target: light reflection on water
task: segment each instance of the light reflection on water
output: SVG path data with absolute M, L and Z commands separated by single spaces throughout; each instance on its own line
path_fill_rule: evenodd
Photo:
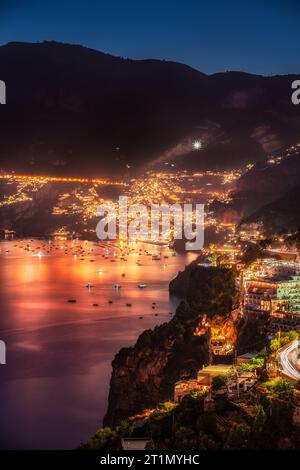
M 51 250 L 43 241 L 21 241 L 0 242 L 0 269 L 1 275 L 0 298 L 1 331 L 0 336 L 7 344 L 7 365 L 0 368 L 0 400 L 1 406 L 0 447 L 18 449 L 71 448 L 88 439 L 101 423 L 107 404 L 108 387 L 111 371 L 111 362 L 115 354 L 121 347 L 132 345 L 143 330 L 169 320 L 178 303 L 178 299 L 169 299 L 168 288 L 169 280 L 181 269 L 194 258 L 194 254 L 172 256 L 171 249 L 149 245 L 136 245 L 126 257 L 127 261 L 120 260 L 120 252 L 111 245 L 96 246 L 92 243 L 71 242 L 53 243 Z M 155 262 L 145 251 L 161 255 L 161 259 Z M 136 286 L 140 283 L 146 283 L 147 287 L 141 290 Z M 116 282 L 123 287 L 117 291 L 114 287 Z M 68 303 L 67 299 L 76 299 L 77 303 Z M 86 283 L 91 283 L 95 286 L 89 290 Z M 48 256 L 31 256 L 37 253 L 42 253 Z M 152 302 L 156 302 L 156 309 L 152 310 Z M 85 254 L 78 252 L 80 245 Z M 132 307 L 125 306 L 130 302 Z M 139 256 L 139 248 L 143 250 Z

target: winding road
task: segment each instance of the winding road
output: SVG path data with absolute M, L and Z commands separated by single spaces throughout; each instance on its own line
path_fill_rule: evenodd
M 290 344 L 279 353 L 279 360 L 283 373 L 292 379 L 297 381 L 300 380 L 300 371 L 295 368 L 293 358 L 296 359 L 297 355 L 296 354 L 296 350 L 299 344 L 299 340 L 297 340 Z

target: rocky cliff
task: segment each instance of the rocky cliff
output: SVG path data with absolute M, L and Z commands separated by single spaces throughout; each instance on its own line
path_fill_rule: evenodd
M 112 363 L 113 369 L 110 386 L 109 403 L 108 410 L 104 420 L 104 425 L 112 425 L 134 413 L 149 407 L 153 407 L 161 401 L 167 400 L 173 397 L 173 384 L 182 377 L 191 375 L 208 362 L 209 358 L 207 336 L 199 337 L 192 335 L 197 322 L 197 315 L 186 303 L 182 303 L 178 309 L 176 315 L 170 322 L 157 327 L 153 330 L 147 330 L 139 337 L 135 347 L 121 349 Z
M 174 385 L 180 378 L 193 375 L 205 364 L 209 362 L 208 334 L 201 336 L 194 335 L 194 330 L 205 312 L 210 315 L 214 313 L 225 314 L 231 310 L 234 290 L 234 275 L 230 270 L 223 268 L 203 268 L 193 264 L 171 284 L 172 291 L 184 295 L 187 300 L 182 301 L 171 321 L 155 328 L 144 332 L 133 347 L 121 349 L 112 363 L 113 369 L 110 386 L 109 401 L 107 413 L 104 419 L 104 425 L 114 425 L 123 419 L 146 408 L 153 407 L 158 403 L 172 398 Z M 179 286 L 183 278 L 186 278 L 186 287 L 182 290 L 178 290 L 175 283 Z

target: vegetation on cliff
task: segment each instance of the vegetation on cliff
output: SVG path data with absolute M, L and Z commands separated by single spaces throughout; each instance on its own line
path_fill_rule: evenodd
M 195 263 L 191 263 L 183 272 L 178 273 L 177 277 L 170 282 L 170 293 L 176 295 L 185 297 L 188 303 L 202 313 L 206 313 L 210 318 L 217 314 L 224 315 L 231 311 L 233 306 L 233 300 L 235 289 L 235 270 L 224 267 L 209 267 L 199 266 Z
M 201 337 L 195 336 L 193 332 L 198 322 L 199 312 L 185 301 L 180 304 L 174 317 L 170 322 L 156 327 L 152 330 L 147 330 L 141 334 L 134 347 L 120 349 L 112 364 L 113 368 L 110 387 L 108 411 L 104 419 L 104 424 L 115 424 L 124 418 L 147 407 L 153 407 L 160 401 L 166 400 L 173 395 L 173 384 L 182 377 L 196 373 L 198 369 L 208 362 L 209 358 L 208 347 L 208 339 L 206 335 Z
M 234 291 L 234 282 L 235 274 L 232 270 L 225 268 L 204 267 L 193 264 L 171 282 L 170 292 L 180 294 L 186 298 L 180 305 L 170 322 L 156 327 L 152 330 L 147 330 L 139 337 L 135 346 L 121 349 L 112 363 L 113 369 L 110 386 L 108 411 L 104 419 L 104 425 L 115 425 L 123 419 L 148 407 L 154 407 L 157 403 L 170 399 L 173 395 L 174 383 L 184 377 L 194 375 L 204 365 L 209 362 L 208 334 L 201 336 L 194 335 L 194 331 L 204 314 L 211 316 L 218 314 L 224 315 L 231 311 Z M 181 285 L 184 278 L 184 289 L 178 289 Z
M 89 442 L 81 447 L 85 449 L 100 449 L 105 451 L 119 448 L 121 438 L 147 438 L 152 440 L 148 445 L 151 450 L 168 451 L 228 450 L 257 449 L 269 450 L 284 449 L 300 449 L 300 393 L 297 385 L 279 376 L 270 375 L 269 366 L 274 360 L 274 353 L 283 345 L 297 337 L 296 331 L 290 331 L 274 338 L 267 349 L 265 348 L 247 363 L 242 363 L 227 373 L 213 379 L 211 391 L 191 391 L 178 402 L 168 401 L 158 404 L 155 408 L 123 420 L 114 428 L 106 427 L 98 430 Z M 232 394 L 230 390 L 230 384 L 235 377 L 237 371 L 244 373 L 254 373 L 258 379 L 252 388 L 245 392 Z
M 118 448 L 121 438 L 138 438 L 147 436 L 153 440 L 148 447 L 155 450 L 179 451 L 217 450 L 234 449 L 300 449 L 300 430 L 295 421 L 295 417 L 299 404 L 299 393 L 288 380 L 278 377 L 271 380 L 261 381 L 258 387 L 246 396 L 229 399 L 225 395 L 218 400 L 216 408 L 207 412 L 205 408 L 205 394 L 197 392 L 192 392 L 184 397 L 180 403 L 166 402 L 157 406 L 143 423 L 135 421 L 133 417 L 123 421 L 116 427 L 112 429 L 107 427 L 99 430 L 83 448 L 109 450 Z

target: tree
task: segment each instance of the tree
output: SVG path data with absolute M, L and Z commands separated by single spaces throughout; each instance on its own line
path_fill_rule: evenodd
M 288 398 L 292 392 L 294 388 L 293 384 L 289 381 L 280 377 L 277 377 L 272 380 L 265 382 L 264 386 L 273 394 L 281 397 L 282 398 Z
M 287 332 L 287 336 L 289 340 L 289 342 L 293 341 L 297 339 L 298 339 L 299 334 L 298 333 L 298 332 L 294 330 L 289 330 L 291 331 Z
M 122 419 L 117 429 L 118 430 L 118 434 L 123 437 L 130 437 L 132 434 L 134 428 L 133 424 L 128 421 L 129 420 L 124 419 L 123 421 Z
M 194 432 L 190 427 L 182 426 L 175 432 L 175 450 L 183 450 L 181 451 L 195 450 L 196 446 L 196 436 Z
M 203 433 L 200 433 L 199 440 L 199 449 L 202 450 L 217 450 L 220 448 L 220 444 L 213 439 L 212 436 L 209 436 Z
M 274 393 L 278 394 L 279 395 L 287 395 L 289 396 L 293 389 L 294 388 L 292 383 L 287 380 L 283 379 L 279 377 L 279 378 L 274 379 L 272 388 Z
M 270 345 L 270 349 L 272 353 L 276 352 L 280 347 L 281 345 L 280 340 L 277 338 L 275 338 L 271 340 Z
M 264 363 L 264 359 L 262 358 L 253 358 L 247 363 L 243 363 L 239 364 L 236 368 L 238 372 L 250 371 L 250 372 L 260 368 L 263 367 Z
M 258 407 L 258 411 L 255 417 L 253 424 L 253 431 L 255 435 L 261 433 L 265 424 L 266 420 L 266 415 L 264 410 L 262 406 L 260 404 Z
M 91 440 L 90 447 L 93 449 L 100 449 L 114 443 L 117 437 L 117 432 L 108 427 L 106 427 L 98 430 L 94 435 Z
M 227 382 L 226 376 L 224 375 L 220 375 L 215 377 L 214 377 L 212 381 L 212 390 L 216 391 L 226 386 Z
M 277 333 L 275 338 L 270 342 L 270 348 L 271 352 L 275 352 L 281 347 L 288 343 L 297 339 L 299 335 L 298 336 L 298 332 L 294 330 L 290 330 L 290 331 L 281 334 Z
M 245 424 L 239 423 L 235 423 L 232 427 L 229 433 L 225 447 L 227 449 L 234 449 L 239 450 L 248 448 L 247 447 L 248 441 L 250 433 L 250 427 Z

